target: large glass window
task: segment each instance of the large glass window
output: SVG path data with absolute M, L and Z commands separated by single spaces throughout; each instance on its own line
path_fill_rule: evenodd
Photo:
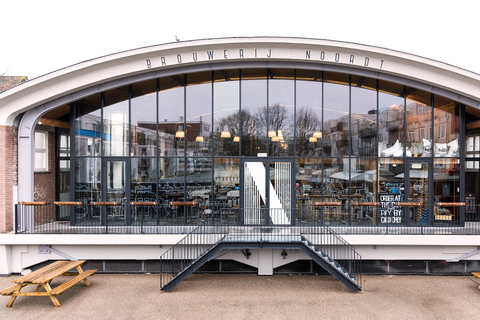
M 110 90 L 105 93 L 105 104 L 103 110 L 103 144 L 104 156 L 124 156 L 128 155 L 129 135 L 129 86 L 111 90 Z
M 268 120 L 269 156 L 293 156 L 295 144 L 294 139 L 294 118 L 295 114 L 294 105 L 294 75 L 294 70 L 271 70 L 269 75 L 268 90 L 269 95 Z
M 296 74 L 297 79 L 296 84 L 296 121 L 295 119 L 297 156 L 321 156 L 322 140 L 323 136 L 322 129 L 322 73 L 319 71 L 310 71 L 298 70 Z
M 136 156 L 156 156 L 157 140 L 157 135 L 156 94 L 156 80 L 151 80 L 143 83 L 133 84 L 132 87 L 131 112 L 131 155 Z
M 410 196 L 405 193 L 406 189 L 405 182 L 405 164 L 403 159 L 395 158 L 380 158 L 379 161 L 378 171 L 376 176 L 368 175 L 377 180 L 378 186 L 377 201 L 380 201 L 380 195 L 394 195 L 399 196 L 400 202 L 409 201 L 415 201 L 415 199 L 409 199 Z M 395 217 L 395 212 L 382 210 L 380 206 L 377 210 L 373 210 L 371 218 L 375 225 L 381 225 L 387 221 L 388 224 L 389 218 Z M 409 218 L 411 222 L 418 223 L 421 218 L 421 211 L 414 209 L 417 207 L 412 207 L 402 211 L 401 210 L 400 223 L 404 225 Z M 414 189 L 411 189 L 412 195 L 415 195 Z M 396 218 L 400 218 L 397 215 Z
M 479 213 L 480 209 L 478 205 L 478 202 L 480 198 L 480 169 L 478 165 L 478 161 L 466 161 L 466 173 L 469 177 L 469 179 L 465 179 L 465 221 L 469 222 L 472 221 L 480 222 L 480 217 Z
M 35 131 L 35 156 L 34 167 L 35 171 L 48 171 L 48 132 L 42 131 Z
M 210 195 L 213 183 L 212 180 L 212 158 L 187 158 L 187 169 L 188 167 L 186 178 L 188 198 L 197 198 L 199 192 L 204 195 Z
M 75 156 L 101 156 L 101 135 L 102 131 L 101 124 L 101 108 L 102 104 L 101 99 L 101 95 L 99 94 L 75 102 Z
M 295 187 L 296 197 L 295 195 L 296 202 L 295 204 L 297 219 L 300 223 L 314 221 L 318 219 L 318 211 L 314 207 L 314 203 L 323 201 L 322 196 L 323 192 L 322 175 L 322 161 L 314 158 L 297 158 L 295 169 Z
M 460 223 L 460 207 L 455 205 L 460 201 L 460 161 L 457 159 L 446 158 L 438 159 L 438 158 L 434 160 L 434 194 L 433 194 L 435 203 L 441 203 L 445 204 L 435 208 L 434 215 L 435 222 L 445 223 L 446 221 Z
M 68 131 L 64 129 L 59 129 L 58 134 L 57 147 L 58 145 L 57 155 L 58 167 L 57 176 L 58 200 L 63 201 L 69 201 L 70 199 L 70 136 Z
M 430 157 L 432 154 L 432 141 L 431 137 L 432 127 L 432 117 L 431 94 L 423 91 L 411 88 L 407 88 L 406 91 L 407 95 L 406 100 L 406 144 L 407 144 L 405 152 L 407 157 Z
M 448 222 L 446 216 L 461 222 L 463 212 L 474 215 L 472 206 L 464 210 L 461 205 L 442 208 L 447 215 L 437 219 L 436 203 L 458 203 L 462 201 L 461 152 L 466 154 L 465 172 L 478 174 L 480 166 L 480 112 L 465 106 L 466 137 L 464 146 L 459 143 L 463 106 L 443 97 L 411 87 L 355 75 L 308 70 L 258 68 L 254 69 L 232 69 L 173 75 L 132 84 L 87 97 L 74 103 L 75 134 L 72 166 L 75 179 L 75 200 L 84 202 L 101 201 L 122 183 L 122 201 L 157 201 L 162 203 L 165 217 L 173 210 L 183 218 L 176 223 L 194 223 L 200 219 L 216 216 L 222 220 L 232 216 L 239 222 L 245 175 L 240 176 L 240 164 L 245 157 L 261 157 L 264 163 L 294 162 L 295 182 L 288 194 L 296 193 L 297 224 L 322 219 L 332 224 L 367 225 L 382 225 L 388 220 L 375 205 L 381 194 L 397 194 L 405 202 L 419 202 L 422 206 L 402 209 L 401 221 L 406 225 L 431 225 Z M 64 180 L 70 167 L 68 136 L 63 135 L 58 139 Z M 196 207 L 183 211 L 169 205 L 173 201 L 195 202 Z M 475 202 L 479 193 L 475 184 L 467 184 L 465 197 Z M 110 181 L 109 188 L 102 186 L 102 178 Z M 181 216 L 182 212 L 195 213 L 197 218 L 188 215 Z M 37 136 L 36 151 L 42 149 Z M 39 168 L 46 163 L 36 159 Z M 117 174 L 113 181 L 110 174 Z
M 460 125 L 460 121 L 458 114 L 459 109 L 457 103 L 439 96 L 435 96 L 434 104 L 435 108 L 434 115 L 434 124 L 433 129 L 434 135 L 433 139 L 435 144 L 433 150 L 435 157 L 459 157 L 459 147 Z
M 174 76 L 160 79 L 159 106 L 158 114 L 159 156 L 184 156 L 185 134 L 185 117 L 184 113 L 185 105 L 184 103 L 185 99 L 184 85 L 184 76 Z
M 131 181 L 131 201 L 141 202 L 142 201 L 156 201 L 156 187 L 157 183 L 156 158 L 144 158 L 146 157 L 139 158 L 131 158 L 131 173 L 130 177 Z
M 90 158 L 79 158 L 75 159 L 75 200 L 83 203 L 88 204 L 92 201 L 101 201 L 101 158 Z
M 378 209 L 374 205 L 378 198 L 378 188 L 379 172 L 377 169 L 377 158 L 351 158 L 351 171 L 350 176 L 351 182 L 350 191 L 351 203 L 350 201 L 351 213 L 351 221 L 352 225 L 370 225 L 374 224 Z M 380 171 L 382 175 L 386 176 L 386 172 Z
M 376 81 L 372 79 L 368 79 L 363 77 L 352 76 L 351 97 L 351 102 L 352 149 L 354 156 L 377 156 L 377 102 Z
M 242 77 L 241 86 L 241 121 L 242 125 L 241 130 L 241 156 L 256 156 L 267 153 L 267 91 L 267 74 L 265 69 L 250 69 L 248 70 L 242 70 L 241 77 Z
M 186 127 L 185 133 L 185 137 L 187 145 L 187 156 L 212 156 L 212 76 L 210 71 L 206 73 L 191 74 L 186 77 L 189 84 L 186 88 L 186 119 L 185 123 Z
M 323 202 L 338 203 L 323 211 L 325 221 L 336 224 L 344 224 L 348 221 L 349 202 L 348 204 L 349 196 L 349 187 L 350 171 L 349 158 L 327 158 L 323 160 L 323 176 L 322 180 L 323 192 Z
M 216 156 L 238 156 L 241 141 L 240 137 L 242 133 L 240 129 L 241 125 L 240 118 L 239 104 L 240 102 L 239 97 L 240 91 L 239 70 L 229 71 L 214 72 L 214 151 Z M 247 141 L 245 138 L 243 141 Z
M 166 157 L 162 158 L 159 158 L 158 165 L 158 194 L 157 198 L 160 203 L 167 204 L 171 201 L 184 200 L 184 182 L 185 158 L 179 158 Z
M 350 99 L 349 86 L 349 79 L 348 75 L 335 74 L 331 73 L 325 73 L 324 94 L 324 123 L 323 127 L 324 135 L 324 154 L 327 156 L 344 156 L 350 154 L 349 148 L 350 134 L 349 120 L 350 116 L 349 103 Z
M 379 81 L 379 115 L 378 138 L 378 155 L 384 157 L 403 157 L 404 153 L 404 131 L 403 127 L 404 123 L 404 106 L 405 102 L 404 97 L 404 91 L 403 86 L 383 81 Z
M 476 134 L 474 135 L 468 135 L 466 138 L 466 158 L 480 158 L 480 135 Z M 480 165 L 479 161 L 468 161 L 466 165 L 467 170 L 468 169 L 479 169 Z

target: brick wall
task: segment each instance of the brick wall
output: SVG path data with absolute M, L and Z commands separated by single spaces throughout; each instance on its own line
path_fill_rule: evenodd
M 17 128 L 8 126 L 0 126 L 0 233 L 8 232 L 13 230 L 13 205 L 14 201 L 13 196 L 13 190 L 17 183 Z

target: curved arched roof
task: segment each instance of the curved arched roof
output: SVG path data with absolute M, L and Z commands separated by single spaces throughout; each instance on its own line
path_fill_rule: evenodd
M 121 79 L 128 78 L 131 83 L 140 79 L 155 77 L 166 72 L 176 73 L 185 70 L 194 70 L 196 66 L 204 69 L 213 69 L 217 67 L 239 67 L 248 64 L 271 66 L 277 64 L 316 68 L 342 70 L 351 70 L 381 79 L 406 83 L 410 81 L 425 90 L 446 96 L 480 109 L 480 75 L 444 63 L 405 53 L 387 49 L 352 43 L 325 40 L 294 38 L 254 37 L 252 38 L 230 38 L 199 40 L 171 43 L 125 51 L 79 63 L 34 79 L 0 93 L 0 125 L 11 125 L 17 115 L 37 107 L 47 110 L 53 105 L 57 106 L 78 99 L 95 91 L 100 91 L 112 86 Z

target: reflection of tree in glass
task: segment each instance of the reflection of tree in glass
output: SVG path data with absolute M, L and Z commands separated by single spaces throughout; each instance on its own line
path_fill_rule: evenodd
M 313 109 L 308 107 L 301 107 L 297 109 L 296 116 L 297 139 L 299 154 L 301 155 L 305 155 L 315 146 L 310 146 L 309 139 L 315 131 L 321 131 L 321 123 L 317 115 Z
M 226 156 L 238 156 L 238 142 L 233 141 L 234 137 L 239 136 L 240 132 L 240 124 L 239 113 L 237 112 L 224 117 L 219 119 L 215 122 L 215 130 L 214 137 L 216 144 L 215 143 L 216 150 L 216 154 Z M 222 138 L 221 135 L 222 131 L 227 131 L 230 133 L 230 137 L 226 138 Z
M 268 107 L 268 125 L 267 130 L 275 133 L 276 137 L 270 137 L 269 150 L 269 155 L 288 155 L 288 141 L 293 141 L 293 132 L 292 128 L 293 122 L 293 115 L 289 114 L 286 107 L 282 105 L 276 104 Z M 262 118 L 262 123 L 266 123 L 265 119 L 266 111 L 261 109 L 260 111 Z
M 268 108 L 265 106 L 256 108 L 255 114 L 253 114 L 246 108 L 240 112 L 232 114 L 222 118 L 215 122 L 215 135 L 217 154 L 226 155 L 238 155 L 238 142 L 234 141 L 234 137 L 239 137 L 241 142 L 242 155 L 255 156 L 260 152 L 266 152 L 266 143 L 268 136 L 267 131 L 273 131 L 279 140 L 270 142 L 270 155 L 278 155 L 288 149 L 287 143 L 293 143 L 293 115 L 289 114 L 286 107 L 278 104 Z M 221 138 L 222 131 L 227 131 L 231 134 L 229 138 Z

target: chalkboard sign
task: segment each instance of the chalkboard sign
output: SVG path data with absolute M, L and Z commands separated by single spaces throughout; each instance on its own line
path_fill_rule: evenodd
M 380 193 L 379 196 L 379 204 L 380 202 L 379 211 L 380 224 L 403 224 L 403 209 L 395 204 L 402 201 L 401 200 L 402 195 L 399 193 Z
M 465 212 L 469 214 L 476 214 L 477 209 L 476 202 L 476 198 L 475 194 L 469 194 L 465 196 L 466 208 Z

